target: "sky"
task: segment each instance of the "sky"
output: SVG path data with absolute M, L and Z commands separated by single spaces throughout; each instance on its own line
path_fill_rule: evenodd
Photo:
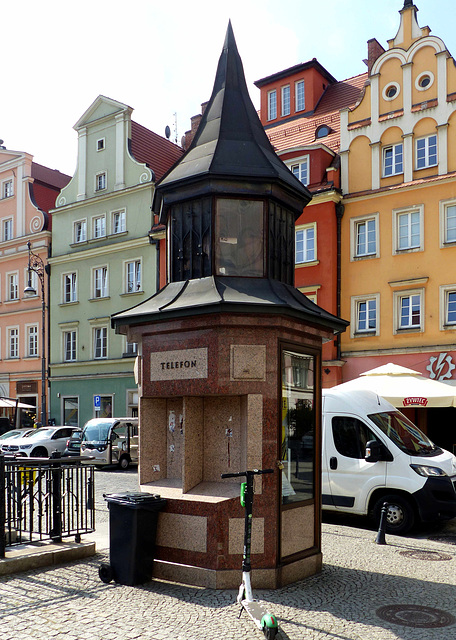
M 34 161 L 73 176 L 77 159 L 77 134 L 72 127 L 100 94 L 133 107 L 132 119 L 164 137 L 167 124 L 171 130 L 171 139 L 179 143 L 185 131 L 190 129 L 190 117 L 200 113 L 202 103 L 210 98 L 219 57 L 223 47 L 228 21 L 231 20 L 252 101 L 258 109 L 260 93 L 253 82 L 315 57 L 339 81 L 366 71 L 367 41 L 374 37 L 387 49 L 387 41 L 397 34 L 403 0 L 247 0 L 229 0 L 225 2 L 185 0 L 80 0 L 69 2 L 58 0 L 8 0 L 2 4 L 0 45 L 3 55 L 3 86 L 0 98 L 0 138 L 7 149 L 33 154 Z M 429 26 L 433 35 L 441 37 L 452 54 L 456 55 L 456 13 L 454 0 L 415 0 L 420 27 Z

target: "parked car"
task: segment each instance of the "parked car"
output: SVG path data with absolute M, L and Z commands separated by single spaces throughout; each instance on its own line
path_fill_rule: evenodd
M 67 440 L 65 449 L 62 455 L 64 457 L 72 457 L 80 455 L 81 439 L 82 433 L 82 429 L 75 429 L 72 434 L 70 438 Z
M 18 456 L 29 457 L 50 457 L 54 451 L 58 451 L 62 454 L 65 449 L 68 440 L 77 427 L 62 426 L 54 427 L 43 427 L 33 430 L 32 433 L 9 442 L 3 452 Z
M 22 428 L 18 429 L 13 429 L 8 431 L 0 436 L 0 451 L 5 452 L 7 447 L 10 443 L 18 438 L 27 436 L 29 434 L 36 430 L 35 429 L 29 428 Z

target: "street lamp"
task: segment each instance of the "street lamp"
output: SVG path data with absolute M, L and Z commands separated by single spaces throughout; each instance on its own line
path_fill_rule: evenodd
M 36 296 L 37 292 L 32 285 L 31 276 L 31 271 L 35 272 L 39 280 L 41 287 L 42 311 L 42 324 L 41 331 L 42 337 L 41 344 L 42 348 L 41 365 L 41 422 L 43 426 L 47 424 L 46 413 L 46 342 L 45 338 L 46 334 L 45 330 L 46 314 L 45 285 L 45 277 L 46 269 L 42 258 L 31 251 L 31 244 L 29 240 L 27 244 L 28 250 L 28 284 L 24 291 L 24 296 L 28 298 Z

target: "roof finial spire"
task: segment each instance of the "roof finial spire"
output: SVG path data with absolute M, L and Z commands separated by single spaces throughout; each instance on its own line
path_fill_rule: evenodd
M 413 0 L 405 0 L 403 8 L 405 9 L 406 8 L 413 7 Z

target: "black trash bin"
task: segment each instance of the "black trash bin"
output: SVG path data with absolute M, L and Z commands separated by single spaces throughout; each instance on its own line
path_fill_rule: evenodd
M 110 554 L 110 565 L 102 564 L 99 569 L 100 579 L 104 582 L 109 582 L 113 579 L 118 583 L 131 586 L 149 581 L 152 577 L 155 548 L 158 513 L 166 504 L 166 500 L 157 495 L 137 492 L 128 492 L 121 494 L 108 494 L 104 496 L 108 504 L 109 512 Z

